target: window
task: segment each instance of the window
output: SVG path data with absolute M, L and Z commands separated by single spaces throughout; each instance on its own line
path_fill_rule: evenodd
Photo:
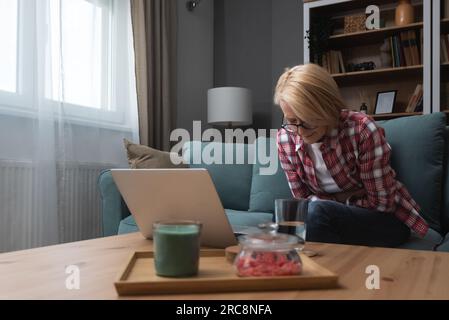
M 18 7 L 18 0 L 0 0 L 0 43 L 2 44 L 0 52 L 0 91 L 12 92 L 16 92 L 17 88 L 17 45 L 18 27 L 17 23 Z
M 72 1 L 63 2 L 55 1 L 51 7 L 50 32 L 51 54 L 53 58 L 52 71 L 52 79 L 62 79 L 64 94 L 60 92 L 59 81 L 53 81 L 53 88 L 47 91 L 47 97 L 54 100 L 62 100 L 67 103 L 100 109 L 110 110 L 108 86 L 109 46 L 110 42 L 109 27 L 111 8 L 107 5 L 102 7 L 88 1 Z
M 47 105 L 62 112 L 65 117 L 81 120 L 113 123 L 123 125 L 126 121 L 123 108 L 129 108 L 129 99 L 133 89 L 130 83 L 134 77 L 134 66 L 132 40 L 130 17 L 123 13 L 130 11 L 120 9 L 127 2 L 118 0 L 48 0 L 35 1 L 21 0 L 0 0 L 0 40 L 3 45 L 0 54 L 0 111 L 13 113 L 27 110 L 30 115 L 36 107 L 32 101 L 37 92 L 41 92 Z

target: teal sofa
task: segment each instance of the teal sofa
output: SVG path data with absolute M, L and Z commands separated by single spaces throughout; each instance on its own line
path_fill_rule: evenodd
M 446 116 L 443 112 L 429 115 L 404 118 L 377 122 L 385 129 L 387 139 L 392 148 L 391 163 L 397 174 L 397 178 L 405 184 L 414 198 L 422 209 L 421 213 L 431 227 L 425 238 L 421 239 L 412 234 L 410 241 L 400 247 L 409 249 L 449 251 L 449 156 L 449 129 L 446 125 Z M 265 146 L 265 150 L 275 141 L 265 137 L 259 137 L 253 145 L 241 144 L 204 143 L 192 140 L 183 147 L 183 158 L 192 160 L 190 167 L 200 167 L 207 168 L 215 185 L 230 223 L 234 225 L 254 226 L 273 219 L 274 199 L 292 197 L 285 175 L 278 162 L 277 170 L 274 175 L 260 175 L 260 168 L 268 168 L 264 158 L 252 157 L 260 147 Z M 100 174 L 98 181 L 101 197 L 104 236 L 134 232 L 138 231 L 136 224 L 114 183 L 110 171 L 106 170 Z M 219 150 L 232 149 L 235 158 L 237 147 L 244 151 L 245 156 L 242 164 L 207 164 L 203 162 L 193 163 L 203 148 Z

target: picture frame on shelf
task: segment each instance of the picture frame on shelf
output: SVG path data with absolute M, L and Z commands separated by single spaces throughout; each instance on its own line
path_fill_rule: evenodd
M 397 90 L 392 90 L 390 91 L 386 91 L 378 92 L 376 98 L 374 114 L 385 114 L 392 113 L 393 111 L 396 100 L 397 94 Z

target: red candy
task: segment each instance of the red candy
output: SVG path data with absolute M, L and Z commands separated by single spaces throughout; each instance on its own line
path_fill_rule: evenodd
M 300 259 L 291 259 L 288 252 L 271 252 L 267 251 L 255 252 L 240 255 L 236 258 L 235 265 L 238 275 L 243 277 L 258 276 L 291 276 L 300 274 L 302 270 L 302 265 Z

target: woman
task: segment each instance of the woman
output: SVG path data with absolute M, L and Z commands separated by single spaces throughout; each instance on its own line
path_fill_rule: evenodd
M 397 246 L 409 240 L 411 230 L 422 237 L 427 233 L 428 224 L 418 213 L 420 209 L 403 184 L 395 179 L 396 174 L 389 164 L 391 149 L 385 138 L 384 131 L 368 116 L 363 113 L 347 110 L 334 80 L 326 70 L 314 64 L 306 64 L 289 69 L 280 77 L 275 90 L 275 104 L 279 105 L 284 115 L 283 127 L 278 131 L 277 142 L 281 165 L 286 174 L 293 196 L 298 199 L 308 199 L 307 241 L 391 247 Z

